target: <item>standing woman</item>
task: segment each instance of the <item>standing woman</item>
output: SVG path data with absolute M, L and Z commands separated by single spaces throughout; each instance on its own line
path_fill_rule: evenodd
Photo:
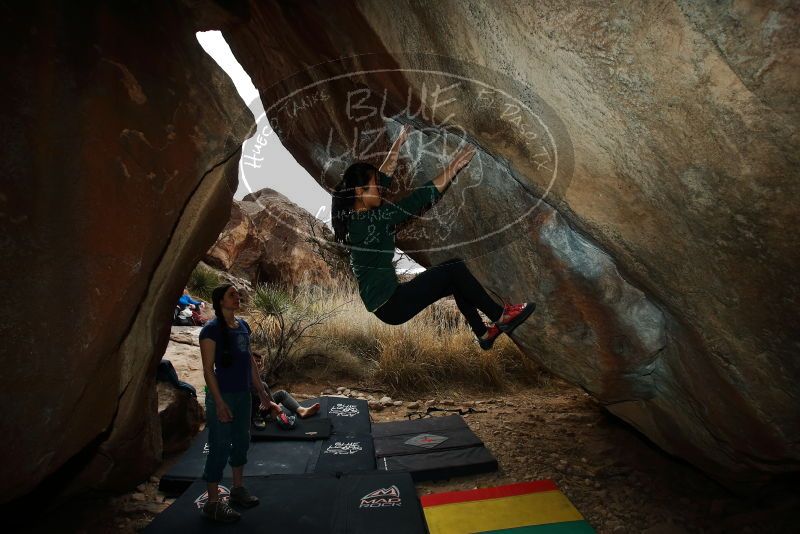
M 264 409 L 279 410 L 278 406 L 270 402 L 257 371 L 257 367 L 250 350 L 250 327 L 244 319 L 234 317 L 234 313 L 240 307 L 240 297 L 236 288 L 229 284 L 214 288 L 211 299 L 216 317 L 208 322 L 202 329 L 199 336 L 204 375 L 207 387 L 206 402 L 206 423 L 209 430 L 209 450 L 202 478 L 208 483 L 208 500 L 203 508 L 203 513 L 215 521 L 232 522 L 240 519 L 240 514 L 219 498 L 218 487 L 226 463 L 231 463 L 233 478 L 233 485 L 230 495 L 230 502 L 248 508 L 259 504 L 258 498 L 251 495 L 243 485 L 243 468 L 246 463 L 250 439 L 251 404 L 250 387 L 255 385 Z
M 488 350 L 501 333 L 510 333 L 535 310 L 534 302 L 502 306 L 494 302 L 467 268 L 463 260 L 452 259 L 426 270 L 403 284 L 398 281 L 392 262 L 395 249 L 395 226 L 420 212 L 425 206 L 438 200 L 459 171 L 467 165 L 475 154 L 475 147 L 469 146 L 459 151 L 443 172 L 395 204 L 382 202 L 381 193 L 389 184 L 397 163 L 399 151 L 411 128 L 404 126 L 379 170 L 367 162 L 356 162 L 349 166 L 332 195 L 332 221 L 336 241 L 350 247 L 350 265 L 358 281 L 360 295 L 367 309 L 385 323 L 399 325 L 409 320 L 432 303 L 448 295 L 453 295 L 459 310 L 463 314 L 484 350 Z M 485 325 L 477 310 L 481 311 L 493 322 L 489 326 Z

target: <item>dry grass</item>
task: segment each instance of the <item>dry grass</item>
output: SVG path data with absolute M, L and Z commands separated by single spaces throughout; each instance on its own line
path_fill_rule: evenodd
M 515 383 L 542 383 L 547 374 L 520 352 L 510 339 L 502 335 L 491 350 L 483 351 L 474 341 L 475 337 L 464 321 L 451 298 L 439 301 L 405 324 L 397 326 L 387 325 L 366 310 L 355 288 L 343 286 L 337 289 L 296 288 L 292 291 L 298 307 L 306 307 L 311 301 L 318 310 L 337 310 L 334 314 L 308 331 L 296 344 L 288 359 L 287 372 L 329 378 L 350 379 L 385 387 L 394 392 L 417 393 L 436 391 L 461 386 L 498 390 Z

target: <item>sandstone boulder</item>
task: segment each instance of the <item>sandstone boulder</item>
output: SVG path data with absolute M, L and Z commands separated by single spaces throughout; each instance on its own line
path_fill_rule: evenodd
M 461 256 L 484 285 L 505 300 L 535 299 L 539 312 L 513 335 L 521 349 L 552 371 L 578 384 L 659 445 L 729 483 L 751 484 L 800 469 L 800 346 L 798 209 L 798 14 L 795 5 L 784 2 L 591 4 L 463 1 L 413 2 L 279 2 L 146 1 L 120 4 L 24 2 L 5 9 L 2 156 L 0 291 L 13 310 L 0 323 L 4 369 L 0 379 L 6 407 L 0 430 L 7 438 L 0 503 L 25 494 L 47 479 L 69 492 L 84 488 L 128 489 L 144 478 L 162 456 L 153 370 L 167 343 L 169 317 L 189 273 L 229 220 L 241 144 L 254 130 L 251 116 L 227 78 L 195 41 L 195 30 L 222 29 L 235 54 L 258 88 L 280 140 L 311 175 L 330 190 L 353 159 L 379 160 L 403 122 L 416 126 L 389 198 L 396 199 L 433 176 L 464 139 L 480 148 L 478 156 L 427 215 L 401 230 L 399 245 L 424 266 Z
M 330 240 L 333 232 L 312 215 L 281 194 L 271 189 L 263 189 L 255 193 L 248 194 L 243 201 L 234 201 L 231 212 L 231 218 L 214 245 L 206 254 L 204 261 L 212 266 L 246 278 L 253 284 L 271 282 L 293 285 L 304 283 L 325 286 L 333 285 L 337 274 L 318 252 L 315 239 Z
M 157 387 L 159 420 L 161 425 L 162 449 L 164 455 L 174 454 L 186 450 L 194 437 L 199 431 L 205 419 L 204 411 L 195 397 L 186 391 L 164 382 L 158 382 Z
M 124 490 L 147 478 L 161 458 L 161 435 L 158 422 L 155 367 L 166 345 L 172 311 L 191 270 L 228 220 L 241 145 L 253 130 L 253 118 L 228 78 L 198 44 L 188 11 L 178 4 L 147 1 L 123 4 L 27 2 L 4 8 L 4 68 L 0 210 L 1 255 L 0 286 L 7 304 L 0 329 L 3 338 L 0 386 L 6 408 L 0 420 L 0 433 L 8 438 L 2 451 L 11 461 L 0 466 L 0 503 L 29 492 L 45 479 L 68 492 L 88 487 Z
M 260 90 L 268 120 L 292 154 L 324 187 L 333 188 L 348 164 L 357 158 L 379 163 L 402 122 L 416 126 L 395 178 L 394 200 L 435 175 L 462 140 L 480 147 L 478 155 L 433 210 L 400 232 L 399 246 L 424 266 L 461 256 L 485 286 L 505 301 L 535 300 L 539 312 L 513 335 L 520 348 L 555 373 L 579 385 L 666 450 L 683 457 L 725 482 L 751 484 L 800 468 L 799 314 L 798 178 L 800 69 L 797 64 L 800 14 L 788 3 L 638 3 L 613 7 L 562 3 L 490 2 L 477 1 L 428 3 L 363 1 L 339 3 L 335 11 L 322 4 L 282 5 L 248 2 L 247 15 L 222 30 L 235 54 Z

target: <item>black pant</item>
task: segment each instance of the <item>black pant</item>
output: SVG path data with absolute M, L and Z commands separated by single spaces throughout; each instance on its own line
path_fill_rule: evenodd
M 464 316 L 475 334 L 479 337 L 486 332 L 486 328 L 477 310 L 480 309 L 491 321 L 498 321 L 502 315 L 503 307 L 494 302 L 460 259 L 453 259 L 428 269 L 406 282 L 399 284 L 392 296 L 374 312 L 379 319 L 388 324 L 397 325 L 404 323 L 434 302 L 446 296 L 453 295 L 460 311 Z

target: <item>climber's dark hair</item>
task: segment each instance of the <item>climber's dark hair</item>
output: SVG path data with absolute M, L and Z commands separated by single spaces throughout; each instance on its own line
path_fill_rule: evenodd
M 367 162 L 359 161 L 350 165 L 346 170 L 341 181 L 335 188 L 332 194 L 331 215 L 331 220 L 334 232 L 336 243 L 345 244 L 349 221 L 355 200 L 355 188 L 367 186 L 373 176 L 379 176 L 379 169 Z
M 222 354 L 220 363 L 222 367 L 230 367 L 233 362 L 231 353 L 228 344 L 228 327 L 222 311 L 221 302 L 226 292 L 234 284 L 224 284 L 215 288 L 212 292 L 211 298 L 212 304 L 220 330 L 221 348 Z

